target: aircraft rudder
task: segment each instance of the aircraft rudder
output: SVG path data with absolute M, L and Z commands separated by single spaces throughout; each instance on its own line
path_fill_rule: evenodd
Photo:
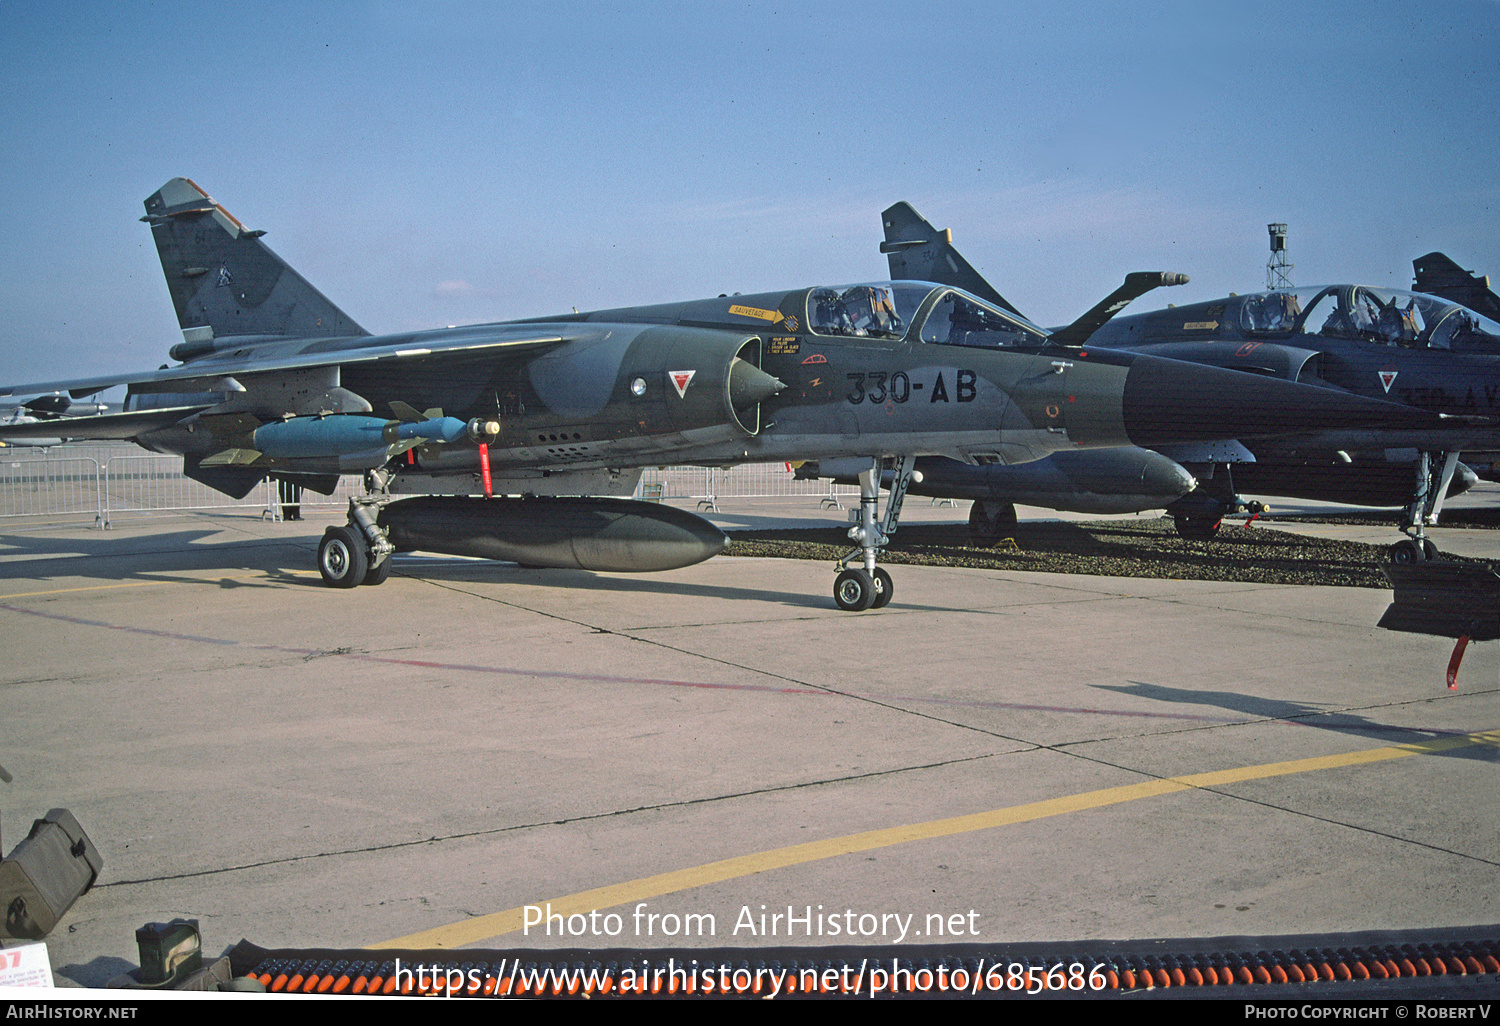
M 912 233 L 918 233 L 924 230 L 929 233 L 933 232 L 932 226 L 907 202 L 899 201 L 882 212 L 882 220 L 888 241 L 918 237 Z

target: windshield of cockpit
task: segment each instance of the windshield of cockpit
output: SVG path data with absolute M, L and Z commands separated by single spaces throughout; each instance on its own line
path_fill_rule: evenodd
M 995 347 L 1038 346 L 1045 343 L 1047 334 L 1044 330 L 1018 317 L 1001 311 L 965 292 L 950 289 L 937 298 L 920 328 L 920 340 L 925 343 L 990 348 Z
M 889 282 L 835 287 L 822 287 L 811 290 L 808 297 L 808 326 L 813 333 L 824 335 L 894 339 L 903 337 L 917 308 L 933 289 L 931 285 L 902 282 Z
M 1249 334 L 1287 334 L 1295 329 L 1309 335 L 1362 341 L 1377 344 L 1444 349 L 1500 351 L 1500 323 L 1431 295 L 1359 286 L 1332 286 L 1257 294 L 1245 297 L 1240 310 L 1240 327 Z

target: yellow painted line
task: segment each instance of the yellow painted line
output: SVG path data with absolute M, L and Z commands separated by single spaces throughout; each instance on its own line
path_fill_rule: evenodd
M 786 847 L 706 864 L 551 899 L 551 913 L 564 916 L 632 903 L 771 870 L 919 840 L 933 839 L 1092 809 L 1165 794 L 1250 780 L 1359 765 L 1483 744 L 1500 746 L 1500 730 L 1423 742 L 1148 781 L 985 812 L 860 833 Z M 377 943 L 370 948 L 454 948 L 515 932 L 523 927 L 524 906 Z
M 134 582 L 106 585 L 95 585 L 0 595 L 0 602 L 27 597 L 35 597 L 89 591 L 142 587 L 168 584 L 187 583 L 181 578 Z M 244 580 L 270 577 L 264 571 L 249 574 L 226 577 L 220 576 L 215 577 L 193 578 L 192 582 L 211 583 L 226 580 Z M 280 573 L 298 576 L 317 576 L 319 571 L 285 570 Z
M 1365 764 L 1422 754 L 1429 754 L 1476 745 L 1500 745 L 1500 730 L 1466 735 L 1462 735 L 1423 742 L 1271 764 L 1172 778 L 1192 787 L 1209 787 L 1249 780 Z
M 12 594 L 0 596 L 0 602 L 18 598 L 43 596 L 78 592 L 150 586 L 159 584 L 172 583 L 165 581 L 143 581 L 109 585 L 96 585 Z

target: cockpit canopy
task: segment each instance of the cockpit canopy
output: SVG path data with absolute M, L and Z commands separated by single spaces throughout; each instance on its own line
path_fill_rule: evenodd
M 1011 313 L 1005 312 L 962 290 L 919 282 L 883 282 L 811 289 L 807 301 L 807 323 L 810 331 L 819 335 L 901 339 L 933 344 L 979 347 L 1040 346 L 1046 342 L 1047 331 Z
M 1500 324 L 1475 312 L 1432 295 L 1360 286 L 1339 285 L 1261 293 L 1242 298 L 1238 325 L 1246 334 L 1272 336 L 1296 333 L 1385 344 L 1462 351 L 1500 352 Z
M 905 335 L 907 326 L 930 289 L 914 288 L 903 282 L 815 288 L 809 292 L 807 303 L 807 324 L 813 333 L 822 335 L 898 339 Z

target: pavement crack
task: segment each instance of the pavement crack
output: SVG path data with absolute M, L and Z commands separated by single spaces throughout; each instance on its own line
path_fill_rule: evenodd
M 987 753 L 924 764 L 903 766 L 730 793 L 593 813 L 589 814 L 479 830 L 458 832 L 390 843 L 307 854 L 193 871 L 111 881 L 93 885 L 96 890 L 216 876 L 243 871 L 344 857 L 394 851 L 449 842 L 496 836 L 529 830 L 626 817 L 646 813 L 708 805 L 781 792 L 789 792 L 942 768 L 994 758 L 997 753 Z
M 301 658 L 304 663 L 313 661 L 321 658 L 346 656 L 353 653 L 353 648 L 345 646 L 327 650 L 309 651 L 302 655 Z

